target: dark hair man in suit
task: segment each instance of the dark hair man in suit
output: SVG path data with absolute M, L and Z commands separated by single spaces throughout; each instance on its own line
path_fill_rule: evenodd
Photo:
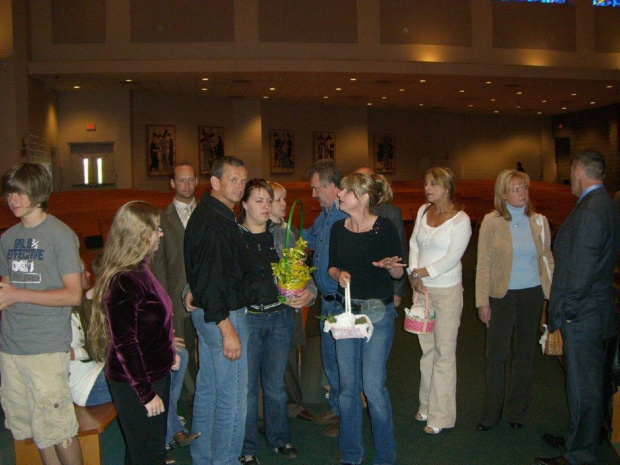
M 569 432 L 563 437 L 544 434 L 542 439 L 552 446 L 566 450 L 562 456 L 550 458 L 538 458 L 537 463 L 541 465 L 573 465 L 595 463 L 598 451 L 603 411 L 603 368 L 607 342 L 616 332 L 613 289 L 614 269 L 620 248 L 620 216 L 610 196 L 603 186 L 605 163 L 603 156 L 595 151 L 589 150 L 578 153 L 573 162 L 571 169 L 571 193 L 580 198 L 555 237 L 554 248 L 555 267 L 549 305 L 549 331 L 561 330 L 564 342 L 563 352 L 566 370 L 568 399 L 570 414 Z

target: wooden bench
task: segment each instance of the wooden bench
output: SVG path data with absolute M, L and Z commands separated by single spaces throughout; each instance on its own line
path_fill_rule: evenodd
M 82 449 L 83 461 L 83 465 L 101 465 L 101 456 L 100 435 L 106 428 L 116 417 L 117 413 L 113 402 L 93 407 L 85 407 L 75 406 L 75 411 L 79 426 L 78 437 Z M 43 465 L 39 452 L 32 438 L 22 440 L 14 440 L 15 465 Z

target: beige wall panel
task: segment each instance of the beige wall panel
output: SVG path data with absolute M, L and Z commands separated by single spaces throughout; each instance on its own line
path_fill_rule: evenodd
M 52 18 L 52 41 L 56 44 L 87 43 L 104 43 L 106 40 L 105 27 L 106 23 L 105 6 L 105 0 L 52 0 L 51 12 Z
M 306 181 L 305 172 L 313 162 L 313 132 L 317 131 L 330 132 L 336 132 L 336 162 L 344 173 L 349 173 L 359 166 L 366 164 L 368 153 L 367 126 L 367 109 L 342 108 L 311 106 L 300 106 L 265 103 L 262 106 L 263 168 L 263 174 L 267 177 L 277 181 Z M 270 129 L 288 129 L 294 132 L 295 170 L 292 174 L 270 173 L 269 156 L 270 143 L 269 136 Z
M 176 133 L 175 149 L 177 162 L 186 161 L 192 163 L 198 171 L 199 164 L 198 126 L 224 127 L 224 147 L 225 155 L 235 155 L 235 150 L 233 128 L 233 107 L 229 100 L 206 99 L 175 95 L 145 92 L 134 92 L 132 96 L 132 139 L 134 183 L 134 188 L 166 191 L 169 187 L 167 176 L 147 176 L 147 142 L 146 125 L 175 125 Z M 203 176 L 200 182 L 204 183 L 207 178 Z
M 131 2 L 131 42 L 230 42 L 234 41 L 234 2 L 230 0 L 135 0 Z
M 462 175 L 463 179 L 494 179 L 501 170 L 508 168 L 515 168 L 517 161 L 521 161 L 526 171 L 533 180 L 548 179 L 542 169 L 548 169 L 548 158 L 553 156 L 554 146 L 550 131 L 551 122 L 549 117 L 527 117 L 479 115 L 463 115 L 461 129 L 462 139 L 460 153 L 461 157 Z
M 327 43 L 357 43 L 357 9 L 355 0 L 311 0 L 258 0 L 259 40 L 263 42 L 304 42 Z
M 493 2 L 493 47 L 504 49 L 536 49 L 566 51 L 576 51 L 576 23 L 575 8 L 571 5 L 560 5 L 532 3 Z
M 28 111 L 29 121 L 29 133 L 42 138 L 49 144 L 48 149 L 51 147 L 57 147 L 58 143 L 58 94 L 46 86 L 33 79 L 28 79 L 29 105 Z
M 68 170 L 70 152 L 69 143 L 83 142 L 87 143 L 104 142 L 113 142 L 116 162 L 116 187 L 121 188 L 137 187 L 132 185 L 130 105 L 130 96 L 128 91 L 110 91 L 96 93 L 80 92 L 60 93 L 59 98 L 59 137 L 58 154 L 61 166 Z M 61 173 L 62 179 L 61 190 L 71 190 L 68 173 Z M 86 131 L 86 123 L 96 123 L 96 131 Z
M 604 53 L 620 53 L 620 8 L 594 8 L 595 34 L 595 52 Z
M 468 47 L 472 45 L 472 13 L 471 0 L 381 0 L 380 5 L 381 33 L 381 44 L 414 44 L 447 45 Z

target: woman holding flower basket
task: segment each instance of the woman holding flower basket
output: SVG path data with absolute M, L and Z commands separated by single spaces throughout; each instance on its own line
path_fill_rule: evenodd
M 350 338 L 336 339 L 335 343 L 340 381 L 340 394 L 339 398 L 340 420 L 339 448 L 342 454 L 341 464 L 360 464 L 364 456 L 362 429 L 363 410 L 361 396 L 362 389 L 366 395 L 371 421 L 375 454 L 372 463 L 386 465 L 396 463 L 396 447 L 393 429 L 392 410 L 388 391 L 385 385 L 386 375 L 386 364 L 392 344 L 395 316 L 393 279 L 401 279 L 404 275 L 401 246 L 397 230 L 391 221 L 372 213 L 371 208 L 392 200 L 392 191 L 386 179 L 379 175 L 353 174 L 343 178 L 340 184 L 342 190 L 339 194 L 340 209 L 350 216 L 333 224 L 330 236 L 329 276 L 340 284 L 335 299 L 343 305 L 335 306 L 338 314 L 343 314 L 345 287 L 350 286 L 352 314 L 365 314 L 370 320 L 374 329 L 370 338 Z M 363 323 L 364 318 L 357 318 Z
M 239 222 L 248 251 L 248 261 L 244 267 L 244 279 L 251 304 L 248 308 L 247 320 L 249 331 L 248 354 L 248 400 L 244 442 L 239 463 L 258 465 L 259 436 L 258 429 L 258 380 L 261 376 L 265 414 L 264 418 L 267 443 L 277 452 L 288 458 L 296 458 L 297 452 L 292 443 L 287 414 L 287 399 L 284 383 L 284 376 L 293 330 L 293 309 L 308 305 L 317 294 L 307 266 L 305 270 L 307 276 L 306 283 L 296 279 L 297 289 L 284 297 L 280 295 L 273 276 L 272 264 L 278 263 L 284 253 L 289 257 L 304 255 L 303 244 L 299 244 L 294 250 L 283 250 L 285 245 L 280 231 L 274 229 L 269 217 L 274 192 L 263 178 L 247 181 L 241 203 L 242 210 Z M 302 273 L 298 270 L 294 278 L 299 278 Z M 299 264 L 290 260 L 294 266 Z

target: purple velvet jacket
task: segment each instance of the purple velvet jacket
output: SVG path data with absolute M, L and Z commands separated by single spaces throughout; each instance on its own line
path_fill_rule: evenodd
M 152 383 L 168 375 L 174 362 L 175 350 L 173 346 L 172 307 L 171 299 L 151 272 L 146 259 L 135 270 L 117 274 L 112 278 L 103 298 L 103 303 L 106 311 L 110 333 L 110 344 L 107 355 L 106 375 L 109 379 L 119 382 L 129 382 L 144 405 L 150 402 L 156 395 Z

